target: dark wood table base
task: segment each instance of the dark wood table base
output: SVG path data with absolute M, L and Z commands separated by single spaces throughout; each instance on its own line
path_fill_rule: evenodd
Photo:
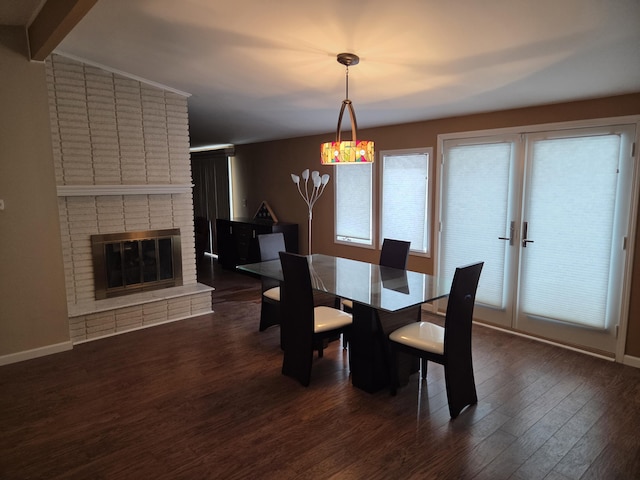
M 390 377 L 389 372 L 390 359 L 389 355 L 388 338 L 389 333 L 402 326 L 420 320 L 421 307 L 417 306 L 394 312 L 384 312 L 359 303 L 354 301 L 352 334 L 349 343 L 351 362 L 351 372 L 352 384 L 356 387 L 370 393 L 374 393 L 385 388 L 389 388 Z M 410 374 L 418 370 L 419 361 L 405 354 L 400 354 L 398 358 L 398 377 L 401 385 L 406 384 Z

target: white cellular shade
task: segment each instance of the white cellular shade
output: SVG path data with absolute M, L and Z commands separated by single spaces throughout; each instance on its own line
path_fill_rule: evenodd
M 412 153 L 386 154 L 382 152 L 382 206 L 381 239 L 388 238 L 411 241 L 410 251 L 429 253 L 427 219 L 429 153 Z
M 528 238 L 534 241 L 523 252 L 521 307 L 526 314 L 556 319 L 600 329 L 606 328 L 606 313 L 612 249 L 613 228 L 617 191 L 620 138 L 617 134 L 596 136 L 537 140 L 532 142 L 529 152 L 530 163 L 525 195 L 527 207 L 524 220 L 528 222 Z
M 336 240 L 368 245 L 372 245 L 372 163 L 357 165 L 343 165 L 335 167 L 335 188 Z
M 505 264 L 509 242 L 497 240 L 508 234 L 509 181 L 513 146 L 511 142 L 467 145 L 458 145 L 445 142 L 441 203 L 441 222 L 439 275 L 446 279 L 445 284 L 450 285 L 456 267 L 479 261 L 485 261 L 476 297 L 476 302 L 497 308 L 504 308 L 504 286 Z

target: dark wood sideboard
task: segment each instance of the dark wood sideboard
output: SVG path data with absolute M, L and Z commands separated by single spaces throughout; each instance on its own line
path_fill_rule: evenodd
M 218 254 L 218 261 L 223 268 L 233 269 L 237 265 L 260 262 L 260 256 L 257 236 L 263 234 L 282 232 L 284 236 L 287 252 L 298 253 L 298 225 L 293 223 L 279 222 L 273 222 L 269 220 L 251 219 L 216 219 Z

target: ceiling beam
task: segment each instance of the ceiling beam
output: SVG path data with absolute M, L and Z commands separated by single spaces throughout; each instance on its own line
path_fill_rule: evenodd
M 53 51 L 65 37 L 94 5 L 98 0 L 47 0 L 36 17 L 28 28 L 28 34 L 31 60 L 44 61 Z

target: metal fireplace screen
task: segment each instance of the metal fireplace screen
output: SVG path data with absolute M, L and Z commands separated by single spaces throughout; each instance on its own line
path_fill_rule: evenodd
M 98 235 L 91 235 L 95 286 L 95 299 L 103 299 L 138 292 L 182 285 L 182 267 L 179 229 L 160 230 Z

